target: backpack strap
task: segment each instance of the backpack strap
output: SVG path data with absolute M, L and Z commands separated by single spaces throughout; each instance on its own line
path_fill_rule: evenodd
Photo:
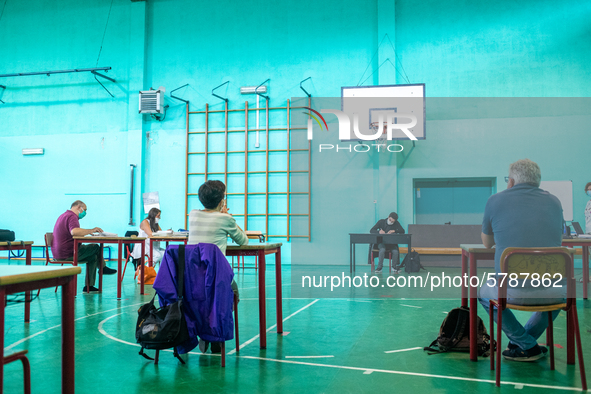
M 182 359 L 177 351 L 177 349 L 175 346 L 173 349 L 173 353 L 174 357 L 176 357 L 182 364 L 186 364 L 184 360 Z M 183 244 L 182 246 L 184 246 Z
M 143 356 L 144 357 L 149 360 L 153 360 L 155 359 L 150 357 L 145 353 L 144 352 L 144 347 L 142 346 L 140 350 L 139 355 Z
M 437 339 L 435 339 L 428 347 L 424 347 L 423 350 L 429 352 L 428 355 L 430 355 L 438 353 L 442 353 L 443 351 L 437 348 L 434 348 L 434 345 L 435 347 L 437 343 Z
M 184 292 L 184 282 L 185 260 L 185 245 L 180 243 L 179 248 L 178 260 L 176 265 L 177 271 L 177 300 L 182 300 Z

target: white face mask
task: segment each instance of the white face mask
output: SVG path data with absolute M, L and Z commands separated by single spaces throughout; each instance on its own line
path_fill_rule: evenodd
M 155 223 L 158 224 L 159 222 L 159 218 L 155 218 Z
M 393 225 L 394 223 L 394 221 L 387 220 L 387 224 L 389 225 Z

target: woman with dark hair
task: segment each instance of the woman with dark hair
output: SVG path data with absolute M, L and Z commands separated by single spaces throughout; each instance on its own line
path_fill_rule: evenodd
M 151 208 L 146 219 L 141 222 L 138 236 L 141 237 L 149 238 L 153 236 L 153 232 L 161 231 L 162 230 L 158 224 L 161 216 L 161 211 L 157 208 Z M 153 242 L 153 262 L 156 263 L 161 261 L 165 250 L 161 248 L 159 242 Z M 136 243 L 131 256 L 135 259 L 141 258 L 141 244 Z M 146 241 L 145 252 L 148 256 L 150 251 L 149 246 L 149 241 L 147 238 Z

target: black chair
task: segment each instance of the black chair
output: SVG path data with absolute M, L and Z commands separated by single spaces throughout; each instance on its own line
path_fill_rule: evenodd
M 135 244 L 130 243 L 126 243 L 124 242 L 123 244 L 125 248 L 125 265 L 122 274 L 122 280 L 124 276 L 127 264 L 131 258 L 134 268 L 134 272 L 136 271 L 142 259 L 143 258 L 139 258 L 135 259 L 132 256 L 133 247 Z M 128 231 L 125 233 L 125 237 L 129 237 L 136 236 L 136 238 L 139 234 L 139 232 L 135 231 Z

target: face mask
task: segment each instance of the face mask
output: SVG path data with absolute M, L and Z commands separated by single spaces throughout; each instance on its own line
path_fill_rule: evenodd
M 591 197 L 591 190 L 589 190 L 585 193 L 590 197 Z
M 158 224 L 159 222 L 159 218 L 155 218 L 155 223 Z
M 388 220 L 387 223 L 389 225 L 393 225 L 394 223 L 394 221 L 392 221 Z
M 79 219 L 83 219 L 86 215 L 86 211 L 82 211 L 82 212 L 78 214 Z

